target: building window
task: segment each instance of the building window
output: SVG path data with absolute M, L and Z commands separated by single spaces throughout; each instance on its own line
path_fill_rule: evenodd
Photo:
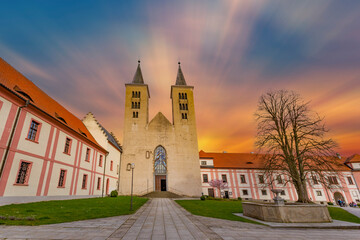
M 267 191 L 265 190 L 261 190 L 261 192 L 263 196 L 267 195 Z
M 347 177 L 349 184 L 350 185 L 354 185 L 354 183 L 352 179 L 352 177 Z
M 336 185 L 337 183 L 338 185 L 337 177 L 335 176 L 330 176 L 328 179 L 330 184 Z
M 185 110 L 188 110 L 188 104 L 186 102 L 185 106 Z
M 104 156 L 100 155 L 99 162 L 99 167 L 102 167 L 103 157 Z
M 16 181 L 16 184 L 24 184 L 24 185 L 28 184 L 29 177 L 32 163 L 31 162 L 21 161 L 19 169 L 18 174 Z
M 317 196 L 322 196 L 322 191 L 316 191 Z
M 97 190 L 100 190 L 101 184 L 101 177 L 98 177 L 97 186 Z
M 83 175 L 82 188 L 82 189 L 86 189 L 87 187 L 87 176 L 89 175 L 85 174 Z
M 33 141 L 37 141 L 38 139 L 38 133 L 40 125 L 40 123 L 35 121 L 36 120 L 32 120 L 28 134 L 27 139 Z
M 283 182 L 281 176 L 282 175 L 278 175 L 276 179 L 278 184 L 282 184 Z
M 284 190 L 279 194 L 282 195 L 284 195 L 282 196 L 286 195 Z
M 132 107 L 130 108 L 134 109 L 134 102 L 132 102 Z
M 137 108 L 140 109 L 140 102 L 138 102 Z
M 214 197 L 214 189 L 212 188 L 208 188 L 208 196 L 210 197 Z
M 179 99 L 181 99 L 181 93 L 179 93 Z
M 185 99 L 184 94 L 183 92 L 181 95 L 182 99 Z
M 207 165 L 207 162 L 205 161 L 201 161 L 201 165 Z
M 259 181 L 259 183 L 263 184 L 264 182 L 264 175 L 258 175 Z
M 318 184 L 318 181 L 316 176 L 312 176 L 313 184 L 316 185 Z
M 207 174 L 203 174 L 203 182 L 207 183 L 208 181 L 208 175 Z
M 113 171 L 113 161 L 111 161 L 110 164 L 110 171 Z
M 241 183 L 246 183 L 246 180 L 245 175 L 240 175 L 240 179 Z
M 222 176 L 222 180 L 225 184 L 227 181 L 227 176 L 225 174 L 220 176 Z
M 66 172 L 67 172 L 66 170 L 62 169 L 61 168 L 60 173 L 58 185 L 58 187 L 63 187 L 61 188 L 65 187 Z
M 133 112 L 133 118 L 138 118 L 138 112 Z
M 70 138 L 66 138 L 65 146 L 64 151 L 64 153 L 69 154 L 70 154 L 72 140 Z
M 185 93 L 185 98 L 183 99 L 187 99 L 187 93 Z
M 90 160 L 90 149 L 88 148 L 87 147 L 86 152 L 85 161 L 89 162 Z
M 248 190 L 242 190 L 242 192 L 244 196 L 248 195 Z

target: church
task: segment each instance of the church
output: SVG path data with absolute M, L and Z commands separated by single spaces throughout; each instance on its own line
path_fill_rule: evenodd
M 149 120 L 149 108 L 150 90 L 143 77 L 139 61 L 134 77 L 131 83 L 125 85 L 126 90 L 125 97 L 125 105 L 123 145 L 120 173 L 119 194 L 124 195 L 130 194 L 132 177 L 127 164 L 135 164 L 133 180 L 133 193 L 137 195 L 143 195 L 155 191 L 168 191 L 176 194 L 190 196 L 201 196 L 201 185 L 198 146 L 193 91 L 194 87 L 187 85 L 179 63 L 178 71 L 175 84 L 171 86 L 170 95 L 172 106 L 172 118 L 170 122 L 160 111 L 153 119 Z

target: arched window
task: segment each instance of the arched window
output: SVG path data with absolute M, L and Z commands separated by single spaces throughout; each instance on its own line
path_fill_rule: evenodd
M 188 104 L 185 104 L 185 109 L 188 110 Z
M 132 108 L 134 108 L 134 102 L 132 102 Z
M 138 102 L 138 109 L 140 109 L 140 102 Z
M 132 91 L 132 97 L 135 97 L 135 93 L 136 92 Z
M 179 107 L 181 111 L 182 109 L 182 104 L 180 102 Z
M 136 112 L 136 118 L 138 118 L 138 112 Z
M 185 93 L 185 98 L 183 99 L 187 99 L 187 93 Z
M 182 98 L 182 99 L 186 99 L 184 97 L 184 93 L 181 94 Z
M 185 119 L 187 119 L 187 113 L 185 113 Z
M 155 150 L 154 154 L 155 156 L 154 167 L 155 175 L 167 174 L 166 173 L 167 169 L 166 158 L 166 153 L 165 149 L 161 146 L 158 146 Z
M 140 92 L 138 92 L 138 96 L 140 99 Z
M 182 119 L 186 118 L 185 117 L 184 113 L 182 113 Z
M 181 99 L 181 93 L 179 93 L 179 99 Z
M 137 102 L 135 102 L 135 108 L 137 108 Z
M 135 112 L 133 112 L 133 118 L 135 118 Z
M 185 109 L 185 104 L 182 104 L 182 109 L 185 110 L 186 108 Z

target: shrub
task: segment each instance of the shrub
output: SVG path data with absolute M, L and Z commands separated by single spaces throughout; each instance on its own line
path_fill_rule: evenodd
M 116 190 L 112 190 L 114 191 L 111 191 L 110 197 L 117 197 L 118 196 L 118 192 Z
M 333 202 L 327 202 L 328 205 L 333 205 Z
M 210 200 L 214 200 L 214 197 L 209 196 L 207 199 Z
M 240 197 L 236 198 L 240 201 L 242 201 L 242 198 Z
M 205 196 L 201 196 L 200 198 L 203 202 L 205 200 Z

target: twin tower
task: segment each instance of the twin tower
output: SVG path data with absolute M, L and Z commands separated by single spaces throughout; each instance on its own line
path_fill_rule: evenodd
M 149 102 L 150 94 L 148 86 L 144 81 L 139 63 L 132 82 L 126 85 L 123 146 L 123 152 L 121 162 L 120 179 L 119 190 L 120 194 L 128 195 L 131 191 L 131 173 L 128 168 L 129 163 L 135 163 L 133 182 L 133 190 L 135 195 L 143 195 L 155 191 L 167 191 L 182 195 L 191 196 L 201 196 L 201 183 L 198 146 L 193 93 L 193 86 L 187 85 L 179 63 L 178 71 L 175 85 L 171 85 L 172 119 L 172 123 L 160 112 L 149 122 Z

